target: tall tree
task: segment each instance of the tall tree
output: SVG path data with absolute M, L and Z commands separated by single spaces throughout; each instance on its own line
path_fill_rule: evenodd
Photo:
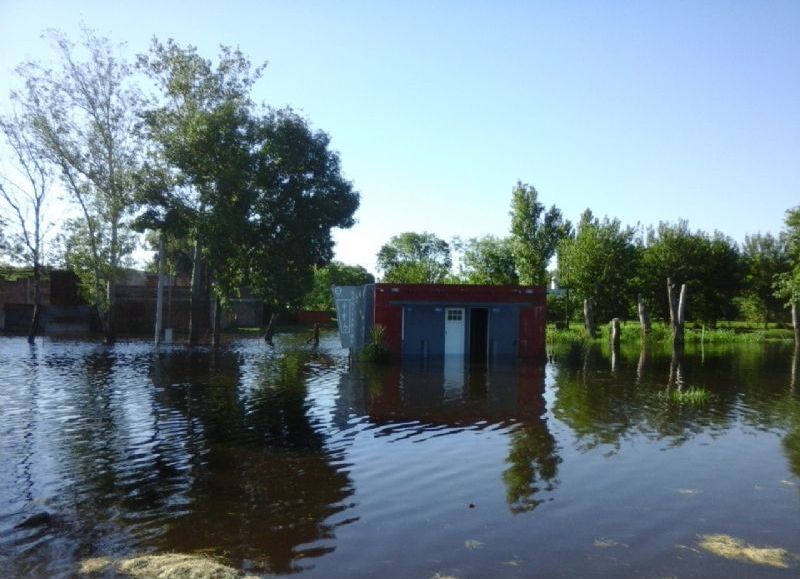
M 218 304 L 226 304 L 246 284 L 261 299 L 276 307 L 299 303 L 313 284 L 313 267 L 327 264 L 333 257 L 332 227 L 350 227 L 360 200 L 351 183 L 342 177 L 339 156 L 329 148 L 330 140 L 326 133 L 312 130 L 307 121 L 289 109 L 266 109 L 257 114 L 249 93 L 261 73 L 261 67 L 252 70 L 249 60 L 239 52 L 223 47 L 216 66 L 198 55 L 194 47 L 182 48 L 171 41 L 164 45 L 155 41 L 149 55 L 140 57 L 140 64 L 157 83 L 162 95 L 144 116 L 149 133 L 158 145 L 158 152 L 172 170 L 175 183 L 191 192 L 185 203 L 194 240 L 193 297 L 197 294 L 199 271 L 206 265 Z M 193 321 L 200 310 L 193 306 Z M 190 335 L 190 342 L 197 339 L 194 330 Z M 156 198 L 156 205 L 165 205 Z
M 571 229 L 569 222 L 564 220 L 560 210 L 553 205 L 547 211 L 543 204 L 538 201 L 538 192 L 534 187 L 518 181 L 512 193 L 511 224 L 511 237 L 519 282 L 526 285 L 546 285 L 548 280 L 547 267 L 557 248 L 559 241 L 568 234 Z
M 499 238 L 489 235 L 483 237 L 470 239 L 464 244 L 462 262 L 462 270 L 461 274 L 465 282 L 470 284 L 515 285 L 519 283 L 516 267 L 512 241 L 508 238 Z
M 788 272 L 790 265 L 787 253 L 785 236 L 776 236 L 769 233 L 746 236 L 742 254 L 745 270 L 744 294 L 742 304 L 744 312 L 749 318 L 758 319 L 766 326 L 770 319 L 775 319 L 781 314 L 782 304 L 774 292 L 774 285 L 779 275 Z
M 637 273 L 640 251 L 635 241 L 635 228 L 622 226 L 619 220 L 606 218 L 600 221 L 587 209 L 582 215 L 575 234 L 561 241 L 558 251 L 558 277 L 563 286 L 568 286 L 578 300 L 592 299 L 596 316 L 602 321 L 608 321 L 615 317 L 625 317 L 631 313 L 635 303 L 636 291 L 633 283 Z
M 449 244 L 432 233 L 404 232 L 391 238 L 388 242 L 381 247 L 377 256 L 377 269 L 382 273 L 384 282 L 391 283 L 407 283 L 430 284 L 444 282 L 449 275 L 452 262 Z
M 149 53 L 139 56 L 139 66 L 157 86 L 144 115 L 146 132 L 156 147 L 155 156 L 171 168 L 172 190 L 156 187 L 147 207 L 154 213 L 165 216 L 177 197 L 172 193 L 180 188 L 185 192 L 177 209 L 186 219 L 170 222 L 169 230 L 174 236 L 176 228 L 191 236 L 194 245 L 191 289 L 190 344 L 198 343 L 201 318 L 207 315 L 203 286 L 208 258 L 226 259 L 236 256 L 231 248 L 238 243 L 233 237 L 244 233 L 233 213 L 247 205 L 247 200 L 237 196 L 246 189 L 246 183 L 250 176 L 244 173 L 252 131 L 250 120 L 250 91 L 261 75 L 263 66 L 253 69 L 250 62 L 240 51 L 222 47 L 216 65 L 198 54 L 195 46 L 182 47 L 170 39 L 165 44 L 154 39 Z M 222 264 L 219 273 L 230 273 L 216 282 L 234 284 L 240 268 L 227 269 Z M 226 300 L 231 297 L 217 285 L 216 291 Z
M 25 83 L 25 89 L 12 93 L 12 98 L 34 125 L 37 143 L 60 172 L 62 184 L 71 197 L 80 207 L 89 246 L 90 270 L 79 272 L 92 302 L 105 314 L 101 316 L 107 341 L 114 341 L 114 282 L 125 254 L 123 239 L 134 209 L 132 182 L 138 168 L 140 145 L 136 129 L 140 99 L 139 93 L 132 81 L 132 70 L 128 63 L 116 54 L 110 41 L 84 29 L 80 44 L 75 44 L 57 30 L 47 32 L 57 55 L 57 69 L 51 69 L 33 61 L 19 66 L 16 70 Z
M 7 212 L 14 221 L 15 226 L 11 233 L 9 246 L 13 258 L 27 264 L 32 268 L 34 287 L 34 307 L 28 334 L 28 342 L 33 343 L 39 330 L 41 310 L 41 279 L 44 249 L 45 219 L 48 197 L 53 181 L 53 171 L 43 152 L 33 138 L 35 133 L 31 117 L 17 110 L 11 114 L 0 119 L 0 130 L 3 134 L 15 166 L 14 174 L 0 174 L 0 206 L 4 206 Z

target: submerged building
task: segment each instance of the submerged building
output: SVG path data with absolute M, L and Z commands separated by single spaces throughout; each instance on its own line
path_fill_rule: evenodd
M 383 340 L 395 359 L 443 357 L 450 359 L 459 357 L 480 363 L 514 359 L 544 360 L 546 315 L 545 288 L 533 286 L 428 285 L 382 283 L 359 286 L 334 286 L 333 290 L 342 345 L 353 353 L 359 353 L 368 342 L 374 327 L 383 327 Z

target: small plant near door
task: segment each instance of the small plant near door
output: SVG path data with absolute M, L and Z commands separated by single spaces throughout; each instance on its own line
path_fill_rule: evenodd
M 385 327 L 380 324 L 375 324 L 370 331 L 369 340 L 360 354 L 360 359 L 366 362 L 382 364 L 389 363 L 391 356 L 390 350 L 385 342 Z

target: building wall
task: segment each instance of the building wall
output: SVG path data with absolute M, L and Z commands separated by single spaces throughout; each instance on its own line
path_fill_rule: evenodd
M 444 333 L 445 315 L 443 306 L 425 305 L 404 305 L 403 310 L 403 322 L 404 334 L 402 342 L 402 356 L 442 356 L 444 351 Z M 467 337 L 468 332 L 464 332 Z
M 440 355 L 444 350 L 444 307 L 463 307 L 468 310 L 465 331 L 465 352 L 468 353 L 469 327 L 469 309 L 473 307 L 485 307 L 489 309 L 489 324 L 488 337 L 493 347 L 493 356 L 516 356 L 532 360 L 543 359 L 545 350 L 545 289 L 540 287 L 517 286 L 423 285 L 409 284 L 374 284 L 373 322 L 385 326 L 385 341 L 396 358 L 422 352 L 422 341 L 427 343 L 428 355 Z

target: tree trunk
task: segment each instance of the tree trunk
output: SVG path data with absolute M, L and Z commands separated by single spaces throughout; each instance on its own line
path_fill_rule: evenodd
M 274 327 L 279 314 L 275 313 L 272 313 L 267 327 L 265 333 L 264 339 L 267 344 L 273 345 L 273 341 Z
M 800 306 L 797 301 L 791 304 L 792 321 L 794 332 L 795 346 L 800 348 Z
M 158 346 L 160 342 L 163 328 L 164 286 L 164 234 L 162 230 L 159 235 L 158 277 L 157 290 L 156 310 L 155 333 L 155 345 Z
M 220 344 L 220 332 L 221 314 L 222 310 L 220 301 L 215 296 L 214 301 L 213 312 L 212 327 L 212 347 L 217 348 Z
M 199 334 L 199 322 L 203 314 L 203 310 L 201 302 L 201 269 L 202 265 L 201 260 L 201 249 L 199 233 L 195 239 L 193 255 L 193 263 L 191 283 L 190 306 L 189 333 L 188 339 L 190 347 L 198 344 Z
M 621 329 L 620 324 L 620 318 L 614 318 L 610 323 L 610 335 L 611 347 L 615 350 L 619 350 L 620 346 Z
M 28 335 L 28 343 L 34 344 L 35 338 L 39 331 L 41 308 L 41 269 L 39 263 L 35 262 L 33 267 L 34 289 L 34 308 Z
M 672 283 L 670 278 L 667 278 L 667 288 L 670 311 L 670 315 L 671 327 L 673 335 L 673 347 L 682 347 L 684 343 L 684 333 L 685 311 L 688 298 L 686 284 L 682 284 L 679 297 L 675 290 L 675 286 Z
M 593 339 L 596 338 L 596 328 L 594 318 L 593 303 L 591 299 L 584 299 L 584 313 L 585 327 L 589 337 Z
M 115 282 L 108 279 L 106 288 L 107 296 L 108 310 L 105 316 L 106 321 L 105 330 L 105 342 L 109 345 L 114 344 L 116 339 L 115 330 L 115 307 L 116 303 L 115 294 Z
M 639 295 L 638 300 L 638 313 L 641 329 L 641 333 L 644 338 L 650 333 L 651 329 L 651 322 L 647 307 L 645 303 Z

